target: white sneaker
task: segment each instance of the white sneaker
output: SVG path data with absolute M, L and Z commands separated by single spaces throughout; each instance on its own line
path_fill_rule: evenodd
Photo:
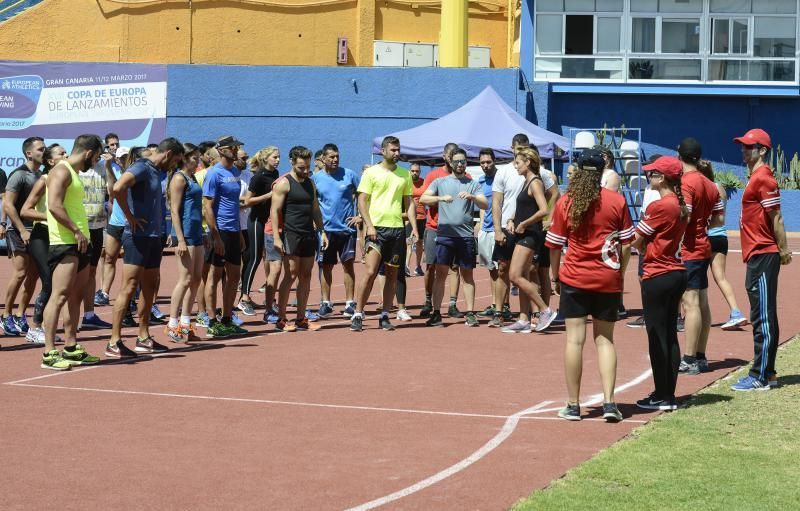
M 236 326 L 240 326 L 245 323 L 244 322 L 235 312 L 232 312 L 231 317 L 232 323 L 236 325 Z
M 552 323 L 556 316 L 556 312 L 549 308 L 540 313 L 539 320 L 535 328 L 535 332 L 541 332 L 547 329 Z
M 44 330 L 40 327 L 35 328 L 30 328 L 26 336 L 26 342 L 33 344 L 45 344 L 45 337 Z
M 408 321 L 412 321 L 412 317 L 409 314 L 406 309 L 399 309 L 396 315 L 397 320 L 406 322 Z

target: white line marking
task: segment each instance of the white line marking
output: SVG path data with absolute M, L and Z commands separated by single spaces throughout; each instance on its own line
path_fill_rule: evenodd
M 648 369 L 632 380 L 614 388 L 616 394 L 639 384 L 648 379 L 652 374 L 652 369 Z M 586 407 L 595 405 L 601 403 L 604 397 L 602 393 L 601 393 L 590 396 L 587 400 L 580 403 L 581 407 Z M 554 412 L 560 410 L 560 406 L 555 408 L 545 409 L 541 409 L 535 412 L 537 414 Z
M 435 484 L 467 468 L 481 459 L 498 447 L 513 433 L 522 416 L 535 412 L 539 409 L 553 402 L 551 401 L 544 401 L 532 407 L 523 410 L 507 417 L 501 431 L 480 448 L 464 459 L 432 476 L 396 492 L 349 509 L 348 511 L 366 511 L 389 503 L 417 492 Z

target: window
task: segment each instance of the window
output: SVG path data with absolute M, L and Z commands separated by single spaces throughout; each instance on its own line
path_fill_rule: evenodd
M 595 46 L 598 53 L 619 53 L 621 49 L 620 41 L 621 31 L 621 21 L 619 17 L 598 17 L 596 25 L 596 41 Z
M 653 53 L 657 50 L 655 49 L 656 33 L 656 18 L 633 18 L 632 23 L 632 41 L 631 48 L 633 53 Z
M 661 53 L 690 53 L 695 54 L 699 53 L 699 47 L 700 23 L 699 19 L 662 19 L 661 40 Z
M 779 17 L 754 17 L 754 26 L 753 55 L 759 57 L 794 57 L 795 53 L 796 29 L 796 20 L 793 18 Z

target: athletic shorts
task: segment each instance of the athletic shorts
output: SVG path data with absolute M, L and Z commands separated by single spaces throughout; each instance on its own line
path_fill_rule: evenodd
M 563 314 L 565 318 L 580 318 L 590 316 L 594 319 L 603 321 L 616 322 L 618 319 L 618 314 L 619 308 L 622 302 L 622 293 L 603 293 L 583 290 L 572 287 L 562 282 L 561 289 L 559 310 Z
M 28 253 L 28 248 L 22 239 L 20 233 L 14 228 L 9 228 L 6 232 L 6 236 L 7 254 L 10 259 L 15 255 L 22 255 Z
M 124 230 L 124 226 L 118 226 L 110 224 L 106 226 L 106 233 L 113 238 L 121 243 Z
M 727 236 L 709 236 L 709 239 L 712 253 L 719 253 L 724 255 L 728 255 L 728 240 Z
M 211 248 L 207 253 L 205 261 L 210 264 L 217 267 L 224 267 L 226 263 L 236 266 L 241 266 L 242 257 L 241 240 L 240 231 L 219 231 L 219 233 L 223 247 L 223 255 L 219 257 L 214 250 L 212 238 Z
M 494 235 L 494 231 L 480 231 L 477 240 L 477 246 L 478 262 L 480 266 L 492 270 L 497 269 L 498 265 L 497 261 L 493 260 L 493 255 L 495 244 Z
M 344 263 L 355 259 L 357 234 L 355 232 L 351 233 L 345 232 L 327 232 L 328 246 L 325 251 L 319 253 L 318 262 L 325 265 L 335 265 L 338 261 Z
M 416 221 L 418 235 L 424 237 L 425 229 L 425 219 L 416 219 Z M 412 227 L 410 222 L 406 222 L 405 226 L 405 230 L 406 238 L 409 238 L 413 232 Z
M 374 240 L 366 240 L 367 252 L 371 249 L 376 250 L 381 256 L 381 262 L 387 265 L 395 267 L 399 267 L 405 258 L 406 246 L 405 230 L 401 227 L 397 228 L 381 227 L 376 227 L 377 235 Z
M 79 252 L 77 244 L 71 244 L 69 245 L 50 245 L 48 251 L 48 264 L 52 276 L 52 274 L 58 264 L 60 264 L 65 257 L 70 256 L 76 257 L 78 261 L 78 267 L 77 271 L 79 272 L 89 265 L 89 255 L 87 251 L 83 253 Z
M 317 234 L 314 232 L 310 234 L 300 234 L 289 231 L 284 231 L 281 236 L 282 238 L 284 254 L 287 256 L 300 257 L 315 257 L 320 243 Z
M 506 237 L 506 241 L 505 245 L 501 245 L 495 242 L 495 244 L 492 256 L 492 260 L 497 262 L 502 261 L 510 261 L 516 244 L 516 236 L 508 231 L 507 229 L 502 229 L 502 231 Z
M 551 264 L 550 254 L 550 250 L 545 244 L 545 239 L 546 233 L 541 233 L 543 234 L 540 241 L 540 245 L 537 249 L 533 261 L 536 266 L 542 268 L 549 268 Z
M 89 266 L 97 267 L 103 251 L 104 228 L 98 228 L 96 229 L 90 229 L 90 235 L 89 239 L 90 243 L 88 250 L 89 262 Z
M 440 265 L 446 265 L 450 267 L 457 267 L 467 269 L 471 269 L 475 268 L 476 251 L 475 248 L 475 239 L 472 237 L 460 237 L 438 236 L 436 242 L 437 255 L 435 264 Z
M 266 260 L 269 262 L 278 261 L 282 261 L 282 256 L 280 252 L 275 249 L 274 244 L 274 238 L 273 234 L 265 234 L 265 244 Z
M 435 229 L 430 229 L 426 228 L 424 231 L 424 261 L 426 265 L 431 265 L 435 264 L 436 256 L 436 241 L 437 233 Z
M 185 238 L 185 242 L 186 240 L 187 247 L 198 246 L 204 246 L 204 240 L 205 236 L 203 235 L 198 239 Z M 174 248 L 178 246 L 178 240 L 177 236 L 170 236 L 171 247 Z
M 160 237 L 132 236 L 130 232 L 123 233 L 122 246 L 124 250 L 123 260 L 124 264 L 142 267 L 145 269 L 154 269 L 160 267 L 162 258 L 162 241 Z
M 691 260 L 682 262 L 687 271 L 687 289 L 696 290 L 708 289 L 708 269 L 710 264 L 710 260 Z

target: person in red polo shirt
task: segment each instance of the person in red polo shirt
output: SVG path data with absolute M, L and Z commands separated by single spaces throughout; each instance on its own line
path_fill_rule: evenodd
M 792 255 L 788 248 L 784 224 L 780 208 L 780 192 L 772 170 L 766 163 L 772 145 L 769 135 L 762 129 L 752 129 L 743 136 L 733 140 L 741 145 L 743 160 L 748 166 L 749 180 L 742 196 L 741 221 L 740 230 L 743 260 L 747 264 L 745 283 L 751 308 L 750 313 L 754 342 L 754 360 L 749 374 L 730 388 L 736 391 L 766 390 L 777 385 L 775 363 L 779 334 L 776 303 L 778 278 L 780 266 L 791 263 Z
M 546 246 L 551 249 L 551 270 L 556 292 L 560 295 L 560 310 L 566 318 L 565 370 L 568 393 L 568 403 L 557 415 L 568 420 L 580 420 L 579 398 L 582 369 L 582 352 L 586 337 L 587 319 L 590 314 L 593 320 L 593 336 L 597 351 L 604 397 L 603 418 L 614 423 L 623 418 L 614 401 L 617 359 L 613 339 L 614 327 L 622 297 L 623 277 L 621 270 L 621 245 L 629 244 L 635 235 L 625 199 L 622 195 L 600 187 L 601 176 L 605 165 L 601 152 L 588 148 L 578 158 L 578 167 L 571 178 L 567 192 L 555 205 L 550 229 L 546 235 Z M 560 264 L 562 247 L 566 244 L 568 248 L 563 266 Z
M 645 323 L 649 344 L 649 351 L 655 389 L 649 396 L 637 402 L 637 406 L 645 409 L 672 410 L 676 408 L 675 391 L 681 357 L 677 333 L 678 308 L 687 284 L 687 271 L 679 257 L 681 243 L 689 217 L 689 211 L 683 198 L 681 188 L 682 162 L 674 157 L 665 156 L 642 168 L 648 173 L 650 187 L 659 193 L 660 198 L 651 203 L 636 228 L 635 240 L 632 245 L 643 254 L 641 292 Z
M 711 324 L 711 314 L 708 299 L 708 270 L 711 260 L 711 245 L 706 231 L 713 215 L 717 226 L 722 223 L 724 215 L 724 206 L 716 185 L 702 174 L 699 167 L 708 163 L 701 160 L 702 150 L 698 141 L 693 138 L 684 138 L 678 148 L 678 155 L 683 164 L 682 193 L 690 215 L 681 249 L 681 257 L 687 270 L 687 288 L 682 299 L 685 315 L 686 348 L 679 370 L 687 374 L 696 375 L 710 370 L 706 356 L 706 352 Z

